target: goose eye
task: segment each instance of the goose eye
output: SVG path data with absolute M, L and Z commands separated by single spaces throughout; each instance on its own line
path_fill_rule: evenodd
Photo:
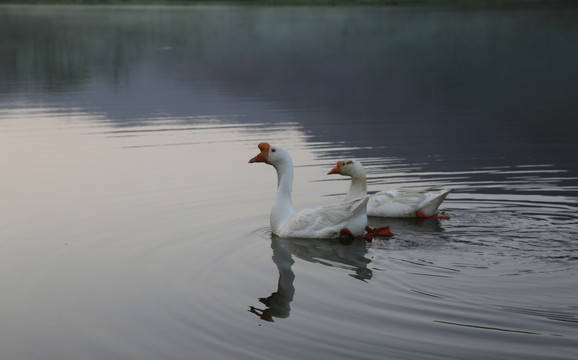
M 276 152 L 276 148 L 275 150 L 274 148 L 270 151 L 275 152 Z

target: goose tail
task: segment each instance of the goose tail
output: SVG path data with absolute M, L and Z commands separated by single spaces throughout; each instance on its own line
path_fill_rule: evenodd
M 418 212 L 420 211 L 427 216 L 434 216 L 442 202 L 443 202 L 451 191 L 452 190 L 444 190 L 439 192 L 430 194 L 419 206 Z

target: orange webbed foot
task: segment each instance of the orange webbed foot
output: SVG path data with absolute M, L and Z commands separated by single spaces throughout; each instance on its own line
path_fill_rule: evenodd
M 391 231 L 389 226 L 385 226 L 381 227 L 373 228 L 366 226 L 365 231 L 366 229 L 367 235 L 370 235 L 373 239 L 373 236 L 379 236 L 390 237 L 395 235 L 391 232 Z
M 434 216 L 429 216 L 420 211 L 416 211 L 416 217 L 422 219 L 432 219 L 445 220 L 449 220 L 450 218 L 450 217 L 445 215 L 445 212 L 442 212 L 438 214 L 432 215 Z
M 340 236 L 345 237 L 356 238 L 356 236 L 347 228 L 342 228 L 340 231 Z

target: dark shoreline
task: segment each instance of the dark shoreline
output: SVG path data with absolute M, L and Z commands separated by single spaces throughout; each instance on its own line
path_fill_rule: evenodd
M 254 5 L 277 6 L 344 6 L 367 5 L 384 6 L 407 5 L 443 5 L 476 6 L 484 5 L 488 6 L 499 5 L 548 5 L 571 4 L 578 5 L 578 0 L 342 0 L 237 0 L 130 0 L 0 0 L 0 5 Z

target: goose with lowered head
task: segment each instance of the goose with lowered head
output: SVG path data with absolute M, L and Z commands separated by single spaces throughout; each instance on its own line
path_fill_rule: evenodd
M 451 190 L 444 190 L 433 192 L 427 190 L 411 189 L 390 189 L 370 195 L 367 205 L 367 215 L 379 217 L 431 217 L 435 216 L 438 208 Z M 338 161 L 336 165 L 328 174 L 339 174 L 351 177 L 351 183 L 345 200 L 349 201 L 367 196 L 367 188 L 365 171 L 362 164 L 356 160 L 345 160 Z
M 367 225 L 366 205 L 368 200 L 367 195 L 335 204 L 306 209 L 298 212 L 294 210 L 291 199 L 294 173 L 292 159 L 288 152 L 280 147 L 261 142 L 258 146 L 261 152 L 250 160 L 249 163 L 262 162 L 273 166 L 277 172 L 278 184 L 277 193 L 270 216 L 271 231 L 277 236 L 285 238 L 338 238 L 344 232 L 356 236 L 361 236 Z

